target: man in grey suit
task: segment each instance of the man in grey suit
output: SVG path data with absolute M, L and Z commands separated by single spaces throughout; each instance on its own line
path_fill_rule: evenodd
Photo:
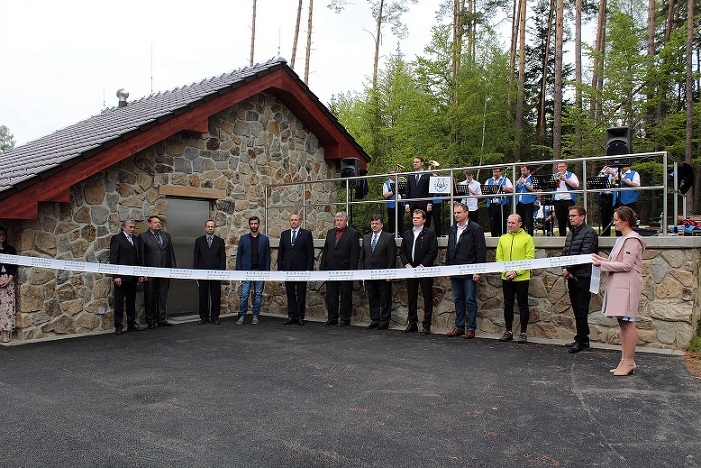
M 320 270 L 357 270 L 359 262 L 359 235 L 356 230 L 348 226 L 348 215 L 344 212 L 337 212 L 334 219 L 335 228 L 328 231 L 322 252 Z M 328 319 L 325 325 L 333 325 L 346 326 L 350 325 L 352 312 L 352 303 L 353 281 L 349 280 L 341 281 L 326 281 L 326 298 L 328 314 Z M 340 321 L 339 318 L 339 305 L 340 307 Z
M 193 269 L 216 270 L 226 270 L 226 256 L 224 240 L 220 237 L 215 235 L 215 222 L 210 219 L 205 222 L 205 235 L 199 237 L 195 240 L 193 260 Z M 219 318 L 220 314 L 221 296 L 221 281 L 217 280 L 203 280 L 198 280 L 199 306 L 200 323 L 205 324 L 210 322 L 216 325 L 220 324 Z
M 396 267 L 396 246 L 393 234 L 383 231 L 383 222 L 380 214 L 372 214 L 370 224 L 372 232 L 367 234 L 363 237 L 363 263 L 364 269 L 390 269 Z M 371 323 L 367 328 L 380 330 L 388 328 L 391 319 L 392 285 L 391 279 L 365 280 L 365 286 L 367 291 L 370 310 Z
M 172 242 L 170 235 L 161 231 L 161 218 L 154 215 L 148 218 L 148 230 L 139 235 L 142 264 L 147 267 L 176 268 L 176 260 Z M 173 326 L 167 319 L 167 300 L 170 280 L 166 278 L 145 278 L 144 289 L 145 312 L 148 328 L 153 329 L 157 326 Z

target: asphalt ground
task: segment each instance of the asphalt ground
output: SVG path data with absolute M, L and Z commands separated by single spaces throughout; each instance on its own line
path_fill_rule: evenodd
M 0 420 L 2 425 L 1 466 L 142 467 L 269 467 L 374 466 L 428 467 L 432 466 L 623 467 L 701 467 L 701 382 L 688 373 L 680 356 L 639 353 L 636 359 L 639 366 L 636 376 L 614 377 L 608 372 L 621 357 L 618 350 L 593 349 L 572 355 L 560 345 L 503 343 L 490 339 L 467 340 L 437 335 L 405 334 L 398 330 L 373 331 L 358 327 L 325 327 L 319 323 L 284 327 L 280 318 L 262 317 L 260 325 L 234 326 L 235 318 L 224 319 L 220 326 L 191 323 L 117 336 L 110 334 L 0 348 Z

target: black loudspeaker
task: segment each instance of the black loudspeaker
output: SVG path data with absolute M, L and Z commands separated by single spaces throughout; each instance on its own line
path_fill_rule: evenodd
M 367 179 L 362 179 L 356 182 L 358 182 L 355 189 L 355 197 L 357 200 L 366 199 L 369 193 Z M 360 176 L 366 176 L 369 172 L 366 170 L 360 170 L 359 173 Z
M 606 140 L 605 144 L 606 150 L 606 156 L 613 156 L 629 154 L 633 153 L 632 146 L 631 132 L 629 127 L 613 127 L 606 130 Z M 629 165 L 627 164 L 612 164 L 615 165 Z
M 679 175 L 678 173 L 678 189 L 681 194 L 685 194 L 693 187 L 694 183 L 694 172 L 692 166 L 687 163 L 683 163 L 678 166 Z M 673 177 L 673 171 L 670 175 L 670 177 Z
M 359 175 L 360 165 L 360 160 L 357 158 L 342 158 L 341 161 L 341 170 L 340 174 L 341 178 L 345 178 L 356 177 Z M 352 188 L 357 188 L 359 180 L 354 180 L 349 182 L 349 186 Z

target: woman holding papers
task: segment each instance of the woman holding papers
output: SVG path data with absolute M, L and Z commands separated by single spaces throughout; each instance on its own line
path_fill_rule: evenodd
M 604 258 L 596 254 L 592 255 L 593 264 L 600 267 L 602 272 L 606 272 L 606 290 L 603 303 L 603 313 L 607 316 L 616 317 L 621 330 L 622 359 L 617 367 L 610 371 L 616 376 L 625 376 L 634 374 L 637 366 L 634 361 L 634 357 L 637 340 L 637 332 L 635 324 L 642 287 L 642 256 L 645 248 L 645 244 L 640 235 L 632 230 L 636 220 L 636 214 L 630 207 L 622 206 L 615 211 L 613 224 L 616 230 L 622 232 L 622 237 L 618 238 L 608 258 Z

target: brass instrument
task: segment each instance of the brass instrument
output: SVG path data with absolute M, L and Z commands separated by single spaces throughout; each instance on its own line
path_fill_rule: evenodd
M 397 163 L 396 166 L 396 172 L 403 172 L 404 168 L 404 166 L 400 164 Z
M 431 160 L 428 162 L 429 170 L 437 169 L 436 168 L 440 167 L 440 163 L 439 162 L 434 160 Z

